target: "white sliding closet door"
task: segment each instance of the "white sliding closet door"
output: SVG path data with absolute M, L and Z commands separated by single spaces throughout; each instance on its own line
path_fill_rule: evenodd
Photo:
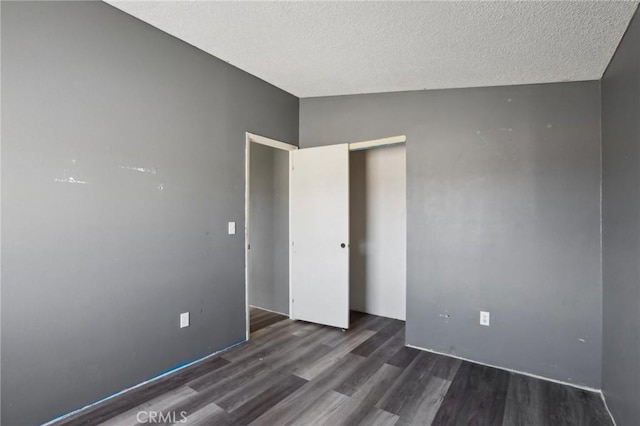
M 291 275 L 291 318 L 347 329 L 349 324 L 349 144 L 328 146 L 291 151 L 290 200 Z

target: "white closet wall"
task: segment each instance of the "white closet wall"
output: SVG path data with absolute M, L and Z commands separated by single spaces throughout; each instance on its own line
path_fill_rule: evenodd
M 350 152 L 350 195 L 351 199 L 350 214 L 350 309 L 381 316 L 405 320 L 406 314 L 406 150 L 404 145 Z

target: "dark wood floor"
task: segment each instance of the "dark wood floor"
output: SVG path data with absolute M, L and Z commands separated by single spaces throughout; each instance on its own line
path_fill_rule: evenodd
M 142 410 L 174 414 L 176 420 L 181 420 L 180 412 L 186 412 L 188 425 L 402 425 L 612 425 L 599 395 L 573 388 L 410 348 L 404 346 L 404 322 L 362 314 L 353 313 L 351 327 L 347 331 L 286 319 L 276 314 L 252 309 L 252 332 L 250 341 L 171 375 L 106 402 L 60 424 L 137 425 L 136 415 Z
M 277 322 L 288 319 L 287 316 L 258 308 L 254 307 L 250 307 L 250 333 L 253 333 L 261 329 L 269 326 Z

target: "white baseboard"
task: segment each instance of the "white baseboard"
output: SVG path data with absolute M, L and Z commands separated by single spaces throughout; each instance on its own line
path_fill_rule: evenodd
M 273 313 L 278 314 L 289 317 L 291 316 L 287 313 L 284 313 L 273 310 L 258 306 L 253 305 L 249 305 L 250 308 L 255 308 L 259 309 Z
M 538 379 L 569 386 L 591 392 L 601 393 L 602 390 L 573 383 L 567 382 L 521 371 L 485 363 L 463 357 L 434 350 L 407 344 L 406 346 L 420 350 L 454 358 L 473 363 L 506 371 L 523 375 Z
M 564 385 L 591 392 L 594 392 L 599 394 L 603 402 L 609 416 L 612 421 L 614 426 L 617 426 L 616 422 L 606 402 L 606 400 L 602 390 L 586 386 L 579 385 L 574 383 L 566 382 L 534 374 L 521 371 L 484 363 L 459 356 L 445 353 L 413 345 L 408 344 L 405 346 L 436 354 L 450 357 L 473 363 L 514 373 L 523 375 L 537 379 Z
M 601 391 L 600 394 L 605 407 L 612 421 L 614 426 L 617 426 L 617 424 L 614 417 L 609 408 L 604 395 L 604 392 Z
M 153 382 L 161 378 L 203 361 L 217 355 L 245 342 L 247 340 L 243 340 L 225 348 L 176 368 L 170 370 L 157 376 L 111 395 L 65 414 L 55 418 L 41 425 L 42 426 L 49 426 L 61 421 L 71 416 L 79 413 L 90 408 L 121 395 L 132 390 Z

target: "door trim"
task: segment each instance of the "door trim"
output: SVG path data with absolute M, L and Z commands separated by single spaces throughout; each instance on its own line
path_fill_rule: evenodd
M 248 132 L 246 132 L 247 143 L 250 142 L 258 143 L 264 145 L 273 147 L 279 149 L 288 151 L 297 150 L 298 148 L 297 146 L 273 139 L 255 134 Z
M 297 146 L 273 139 L 248 132 L 245 132 L 245 211 L 244 242 L 245 264 L 245 311 L 246 333 L 246 340 L 250 339 L 250 316 L 249 293 L 249 235 L 250 231 L 249 226 L 250 198 L 250 143 L 256 143 L 287 151 L 298 150 Z M 291 280 L 289 274 L 289 287 L 291 292 Z M 291 306 L 288 314 L 291 316 Z M 291 304 L 291 297 L 289 297 L 289 303 Z
M 359 142 L 355 142 L 349 143 L 349 150 L 352 151 L 364 150 L 378 147 L 389 146 L 406 143 L 406 135 L 400 135 L 396 136 L 378 139 Z

